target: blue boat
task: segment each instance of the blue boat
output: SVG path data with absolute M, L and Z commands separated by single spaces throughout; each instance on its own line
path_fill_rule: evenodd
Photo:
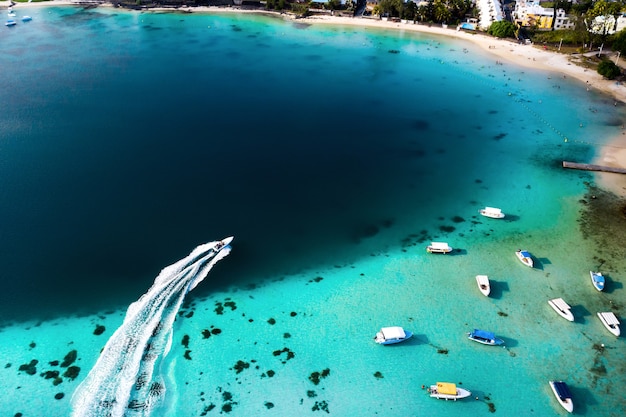
M 21 19 L 23 22 L 27 22 L 32 20 L 32 18 L 33 17 L 29 16 L 26 15 L 21 18 Z
M 471 332 L 467 334 L 469 339 L 479 343 L 492 346 L 503 345 L 504 341 L 496 337 L 494 333 L 478 329 L 475 329 Z
M 534 263 L 531 255 L 528 251 L 520 249 L 516 251 L 516 255 L 521 262 L 525 265 L 533 269 Z
M 5 26 L 9 27 L 11 26 L 15 26 L 17 22 L 16 21 L 11 19 L 12 20 L 7 20 L 7 23 L 6 21 Z
M 590 271 L 591 280 L 594 287 L 599 291 L 603 291 L 603 290 L 605 286 L 605 277 L 599 272 Z

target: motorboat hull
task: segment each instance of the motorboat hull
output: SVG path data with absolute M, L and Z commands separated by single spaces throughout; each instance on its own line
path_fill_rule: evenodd
M 468 333 L 468 339 L 478 343 L 490 346 L 499 346 L 504 344 L 504 340 L 496 337 L 490 332 L 486 332 L 479 330 L 475 330 L 472 332 Z M 477 332 L 483 333 L 482 338 Z M 490 335 L 486 336 L 483 334 L 487 333 Z
M 453 248 L 449 246 L 446 242 L 431 242 L 431 246 L 430 244 L 426 249 L 428 253 L 441 253 L 446 254 L 452 252 Z
M 561 381 L 549 381 L 550 386 L 557 400 L 561 405 L 564 409 L 570 413 L 572 413 L 574 408 L 573 402 L 571 397 L 562 397 L 559 393 L 556 384 L 558 383 L 565 384 Z
M 601 291 L 603 291 L 605 286 L 605 277 L 599 272 L 590 271 L 590 275 L 592 284 L 596 290 Z
M 505 217 L 504 213 L 503 213 L 498 209 L 486 207 L 486 208 L 479 210 L 479 212 L 482 216 L 495 219 L 501 219 Z
M 561 299 L 553 299 L 548 301 L 548 304 L 561 316 L 567 320 L 572 322 L 574 321 L 574 317 L 570 309 L 570 306 Z
M 488 296 L 489 296 L 490 292 L 490 283 L 487 275 L 477 275 L 476 278 L 477 284 L 480 291 L 483 295 Z
M 457 392 L 456 395 L 446 394 L 441 393 L 437 392 L 437 385 L 430 385 L 430 397 L 440 399 L 451 400 L 455 401 L 461 399 L 467 398 L 471 395 L 470 391 L 462 388 L 456 387 Z
M 517 258 L 525 265 L 531 268 L 535 267 L 534 266 L 534 263 L 532 258 L 530 254 L 526 251 L 518 250 L 516 253 Z
M 414 334 L 410 331 L 403 329 L 404 337 L 394 337 L 396 336 L 389 337 L 385 337 L 383 330 L 382 328 L 381 331 L 377 333 L 374 339 L 376 343 L 383 345 L 388 345 L 400 343 L 410 339 Z
M 617 337 L 619 337 L 621 332 L 620 331 L 619 322 L 614 313 L 610 312 L 598 312 L 597 314 L 599 318 L 602 323 L 611 333 Z

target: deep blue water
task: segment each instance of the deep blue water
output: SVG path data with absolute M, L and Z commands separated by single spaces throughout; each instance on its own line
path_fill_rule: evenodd
M 609 99 L 583 92 L 580 85 L 524 70 L 499 67 L 471 46 L 409 33 L 376 32 L 370 29 L 308 27 L 261 16 L 214 16 L 136 13 L 72 8 L 33 9 L 33 22 L 2 31 L 0 139 L 0 261 L 1 267 L 0 320 L 5 321 L 88 312 L 127 305 L 147 288 L 160 269 L 187 254 L 196 244 L 230 235 L 237 236 L 237 247 L 217 278 L 202 286 L 199 292 L 232 285 L 246 286 L 270 276 L 283 275 L 316 265 L 330 265 L 368 256 L 375 249 L 442 237 L 469 220 L 457 204 L 476 210 L 486 202 L 485 190 L 527 189 L 541 180 L 528 177 L 528 166 L 561 181 L 547 186 L 566 194 L 582 192 L 581 181 L 559 171 L 558 162 L 565 155 L 587 161 L 595 150 L 584 141 L 603 136 L 613 128 L 608 121 L 621 115 Z M 602 115 L 589 112 L 590 106 L 602 108 Z M 579 120 L 588 127 L 580 139 Z M 564 149 L 564 136 L 572 140 Z

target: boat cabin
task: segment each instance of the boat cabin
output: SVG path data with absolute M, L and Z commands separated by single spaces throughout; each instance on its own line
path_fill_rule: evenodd
M 483 344 L 494 345 L 500 345 L 505 342 L 501 339 L 496 338 L 495 334 L 491 332 L 478 329 L 474 329 L 473 331 L 469 333 L 468 337 L 472 340 Z
M 391 327 L 384 327 L 376 334 L 375 338 L 375 342 L 384 345 L 398 343 L 404 341 L 408 339 L 412 336 L 412 332 L 406 331 L 400 326 L 393 326 Z
M 490 207 L 488 206 L 478 212 L 482 215 L 486 217 L 494 218 L 497 219 L 505 217 L 500 208 Z
M 616 315 L 612 312 L 597 312 L 598 316 L 605 327 L 614 335 L 619 337 L 620 333 L 620 323 Z
M 430 243 L 432 244 L 427 247 L 427 252 L 432 253 L 445 253 L 443 254 L 449 253 L 453 250 L 452 249 L 446 242 L 432 242 Z
M 436 386 L 436 390 L 435 393 L 447 395 L 457 395 L 457 391 L 456 384 L 452 383 L 442 382 L 437 382 Z
M 553 383 L 558 396 L 562 400 L 560 401 L 564 401 L 567 399 L 572 397 L 571 393 L 566 383 L 561 381 L 556 381 Z

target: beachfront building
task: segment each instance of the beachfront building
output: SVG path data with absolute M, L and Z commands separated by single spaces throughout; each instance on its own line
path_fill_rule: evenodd
M 592 33 L 604 35 L 613 34 L 622 30 L 626 28 L 626 15 L 622 14 L 616 18 L 612 15 L 601 16 L 597 16 L 593 21 L 588 29 Z
M 553 22 L 555 30 L 566 29 L 574 29 L 574 22 L 566 14 L 563 9 L 557 9 L 555 14 L 554 8 L 545 8 L 541 6 L 539 0 L 517 0 L 515 4 L 515 8 L 513 12 L 514 21 L 519 25 L 523 27 L 535 27 L 539 29 L 549 30 L 553 28 Z
M 503 20 L 503 13 L 502 6 L 499 0 L 476 0 L 476 5 L 479 10 L 480 16 L 478 21 L 478 25 L 481 29 L 486 30 L 490 27 L 492 23 Z

